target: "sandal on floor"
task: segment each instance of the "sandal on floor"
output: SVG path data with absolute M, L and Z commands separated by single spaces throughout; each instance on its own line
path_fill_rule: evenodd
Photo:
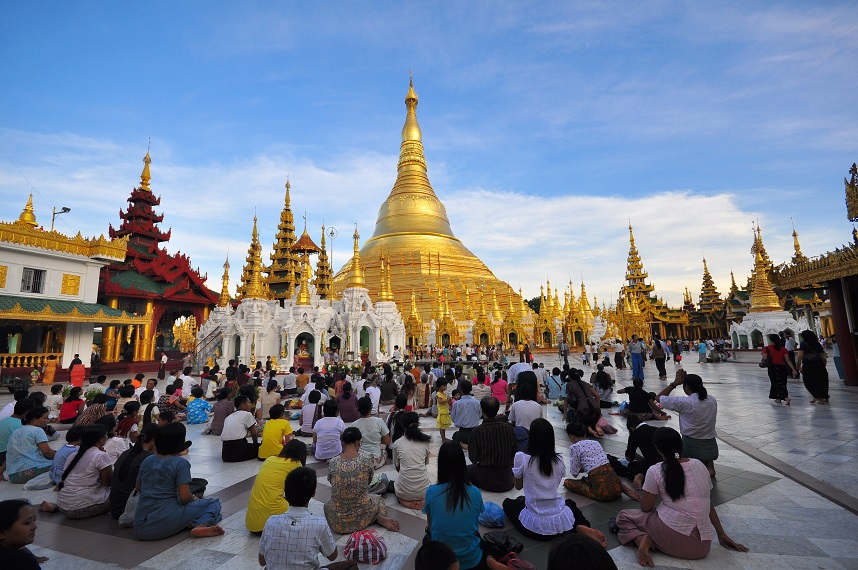
M 617 524 L 616 517 L 611 517 L 608 523 L 608 527 L 610 532 L 613 534 L 618 534 L 620 529 L 619 528 Z

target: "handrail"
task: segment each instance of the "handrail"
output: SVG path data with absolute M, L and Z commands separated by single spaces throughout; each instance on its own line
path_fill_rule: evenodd
M 5 368 L 41 368 L 46 362 L 49 356 L 54 356 L 59 365 L 64 353 L 17 353 L 11 354 L 7 353 L 5 354 L 0 354 L 0 367 Z

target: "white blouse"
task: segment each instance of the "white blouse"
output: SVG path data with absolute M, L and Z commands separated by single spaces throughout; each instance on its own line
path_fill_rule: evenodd
M 587 473 L 601 466 L 609 463 L 607 456 L 600 444 L 592 440 L 583 440 L 570 445 L 570 465 L 569 472 L 570 476 L 574 477 L 581 473 Z
M 519 519 L 523 526 L 534 533 L 546 536 L 552 536 L 571 530 L 574 526 L 575 520 L 571 510 L 566 505 L 564 499 L 558 494 L 558 489 L 565 475 L 565 466 L 559 458 L 554 464 L 551 476 L 547 477 L 540 472 L 538 459 L 521 452 L 517 452 L 514 459 L 513 472 L 514 477 L 523 479 L 523 487 L 525 499 L 525 509 L 520 512 Z

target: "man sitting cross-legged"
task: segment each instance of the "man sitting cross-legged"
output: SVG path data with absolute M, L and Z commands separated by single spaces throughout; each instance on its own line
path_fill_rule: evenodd
M 518 444 L 513 426 L 497 416 L 500 406 L 499 400 L 492 396 L 488 396 L 479 401 L 484 422 L 472 430 L 469 441 L 468 454 L 472 464 L 468 466 L 468 476 L 472 484 L 483 490 L 494 492 L 506 492 L 513 488 L 514 482 L 512 470 L 515 455 L 518 450 Z

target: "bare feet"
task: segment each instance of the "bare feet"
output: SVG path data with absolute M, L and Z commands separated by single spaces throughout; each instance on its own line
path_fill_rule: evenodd
M 605 535 L 602 532 L 583 525 L 580 525 L 575 528 L 575 532 L 596 541 L 598 543 L 605 549 L 607 543 Z
M 223 528 L 219 526 L 215 525 L 216 526 L 201 526 L 191 529 L 190 533 L 192 537 L 200 538 L 203 537 L 211 537 L 223 535 L 225 532 Z
M 642 535 L 638 544 L 638 557 L 640 565 L 652 567 L 654 564 L 649 551 L 652 545 L 651 538 L 647 535 Z
M 58 510 L 58 506 L 56 504 L 46 501 L 44 501 L 39 505 L 38 510 L 40 512 L 55 512 Z
M 378 516 L 376 522 L 385 528 L 392 531 L 398 532 L 400 527 L 399 522 L 400 521 L 387 517 Z
M 642 496 L 638 492 L 626 483 L 622 482 L 621 484 L 623 493 L 632 499 L 636 501 L 640 501 Z
M 791 398 L 786 396 L 785 403 L 787 406 L 791 405 Z
M 639 474 L 634 477 L 633 483 L 635 489 L 640 490 L 642 489 L 642 487 L 644 480 L 644 476 L 643 474 Z
M 401 499 L 398 499 L 399 503 L 406 508 L 414 510 L 422 510 L 425 504 L 425 500 L 414 500 L 410 501 Z

